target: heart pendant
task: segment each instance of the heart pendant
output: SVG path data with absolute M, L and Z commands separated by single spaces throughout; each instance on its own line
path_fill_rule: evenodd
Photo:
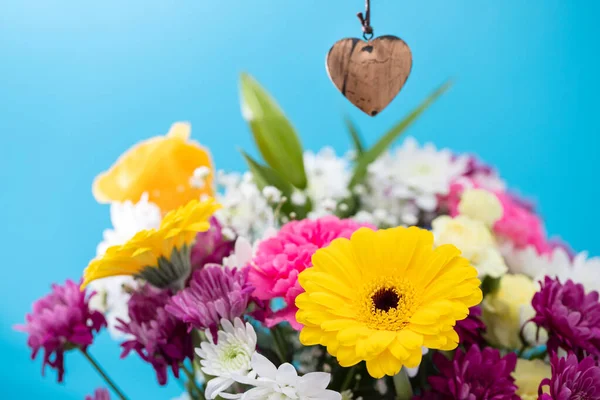
M 328 54 L 326 61 L 327 70 L 330 78 L 335 85 L 348 100 L 368 115 L 375 116 L 379 113 L 393 100 L 403 87 L 411 71 L 412 63 L 412 56 L 409 46 L 401 39 L 394 36 L 381 36 L 368 42 L 355 38 L 343 39 L 334 44 Z

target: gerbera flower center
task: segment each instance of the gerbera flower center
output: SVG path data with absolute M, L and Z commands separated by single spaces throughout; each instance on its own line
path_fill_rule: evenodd
M 386 312 L 393 308 L 397 308 L 400 298 L 400 297 L 393 289 L 387 288 L 382 288 L 375 293 L 372 298 L 373 303 L 376 309 Z
M 380 277 L 376 280 L 371 282 L 362 288 L 359 298 L 358 310 L 359 318 L 371 328 L 379 330 L 390 330 L 395 331 L 402 330 L 408 323 L 418 304 L 417 298 L 417 294 L 413 286 L 407 281 L 391 277 Z

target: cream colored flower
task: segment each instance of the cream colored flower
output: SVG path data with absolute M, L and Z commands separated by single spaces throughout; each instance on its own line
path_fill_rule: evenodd
M 501 278 L 498 290 L 487 295 L 484 299 L 482 305 L 482 318 L 487 328 L 486 339 L 493 345 L 512 350 L 520 348 L 522 344 L 520 337 L 520 333 L 522 326 L 522 315 L 532 311 L 531 301 L 538 287 L 531 279 L 524 275 L 518 275 L 506 274 Z
M 543 378 L 551 378 L 551 367 L 542 360 L 530 360 L 518 359 L 513 376 L 515 379 L 515 383 L 518 387 L 516 394 L 519 395 L 522 400 L 538 400 L 538 388 Z
M 477 268 L 480 277 L 487 275 L 494 278 L 498 278 L 507 272 L 507 267 L 498 249 L 495 241 L 488 227 L 482 222 L 466 216 L 458 216 L 453 218 L 448 216 L 440 216 L 433 221 L 432 225 L 436 246 L 447 244 L 453 244 L 461 250 L 463 256 L 469 260 L 473 266 Z
M 491 192 L 481 189 L 468 189 L 463 192 L 458 208 L 459 215 L 463 215 L 482 222 L 490 227 L 502 217 L 503 213 L 502 205 L 496 196 Z

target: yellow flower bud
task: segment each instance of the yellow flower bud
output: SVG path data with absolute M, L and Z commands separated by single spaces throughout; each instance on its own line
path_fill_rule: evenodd
M 452 244 L 461 250 L 463 256 L 468 259 L 471 263 L 479 271 L 479 277 L 483 277 L 487 275 L 497 278 L 506 273 L 508 269 L 498 249 L 493 236 L 488 227 L 484 225 L 481 221 L 465 216 L 460 215 L 454 218 L 447 216 L 441 216 L 432 221 L 432 230 L 434 234 L 436 246 L 447 244 Z
M 498 290 L 487 295 L 483 301 L 482 306 L 482 318 L 487 327 L 486 338 L 493 345 L 511 350 L 517 349 L 521 347 L 520 332 L 522 325 L 521 315 L 529 308 L 531 308 L 531 301 L 538 288 L 536 284 L 527 276 L 519 274 L 506 274 L 501 278 Z
M 515 383 L 518 387 L 517 393 L 521 398 L 523 400 L 538 400 L 538 388 L 542 380 L 551 376 L 551 367 L 542 360 L 530 360 L 518 359 L 513 376 L 515 379 Z
M 468 189 L 463 192 L 458 208 L 459 215 L 463 215 L 482 222 L 490 227 L 502 217 L 503 213 L 503 208 L 499 200 L 494 194 L 482 189 Z

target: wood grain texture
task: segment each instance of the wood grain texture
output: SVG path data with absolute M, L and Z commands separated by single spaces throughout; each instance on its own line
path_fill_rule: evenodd
M 394 36 L 382 36 L 368 42 L 355 38 L 342 39 L 333 45 L 326 59 L 327 70 L 330 78 L 335 85 L 348 100 L 364 112 L 371 116 L 377 115 L 393 100 L 403 87 L 410 73 L 412 66 L 412 55 L 409 47 L 403 40 Z

